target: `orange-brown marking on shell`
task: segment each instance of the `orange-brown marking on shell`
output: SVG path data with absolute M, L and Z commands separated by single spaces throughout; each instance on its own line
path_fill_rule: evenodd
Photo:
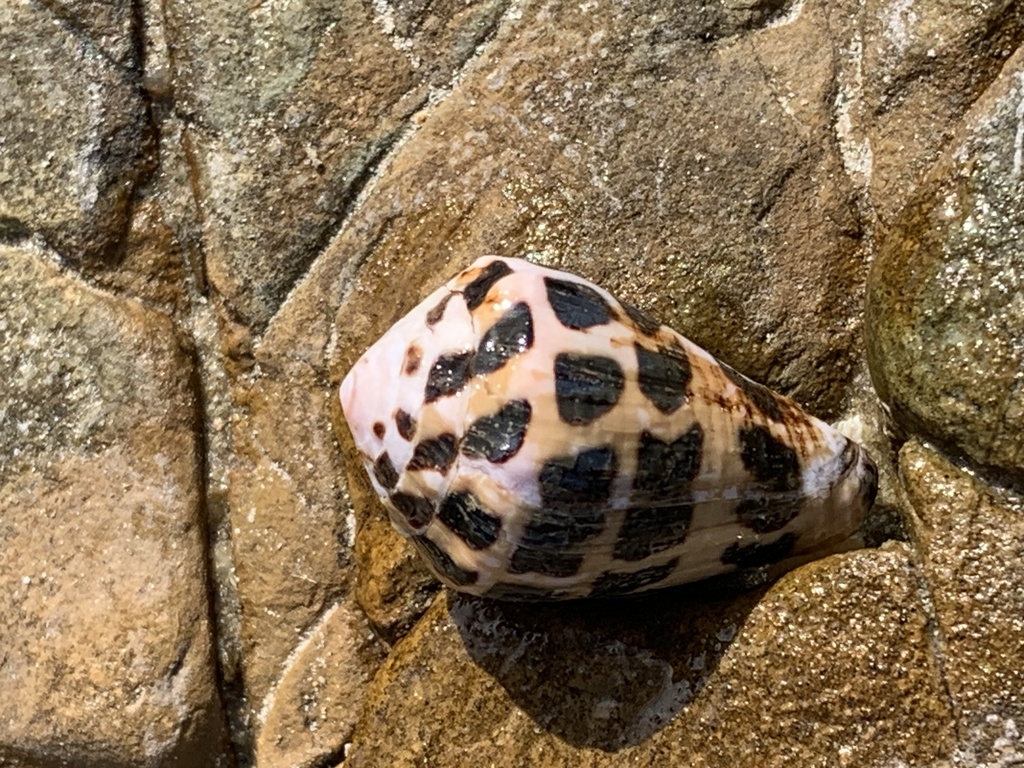
M 480 267 L 470 268 L 465 270 L 458 275 L 454 282 L 455 286 L 459 289 L 462 289 L 474 281 L 490 264 L 489 262 L 488 264 Z
M 809 460 L 819 449 L 819 433 L 806 418 L 794 418 L 792 409 L 794 405 L 791 400 L 786 403 L 781 396 L 776 398 L 781 406 L 785 403 L 786 407 L 783 411 L 784 420 L 781 424 L 788 438 L 785 442 L 796 452 L 800 460 L 801 467 L 806 466 Z
M 417 372 L 422 361 L 422 350 L 413 343 L 407 350 L 403 370 L 406 375 L 412 375 Z

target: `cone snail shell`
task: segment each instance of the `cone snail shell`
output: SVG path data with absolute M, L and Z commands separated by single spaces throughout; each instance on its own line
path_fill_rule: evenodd
M 668 327 L 580 277 L 516 259 L 487 256 L 463 270 L 400 320 L 358 360 L 341 385 L 341 405 L 371 482 L 399 532 L 409 537 L 436 577 L 456 590 L 506 599 L 554 599 L 635 593 L 826 550 L 858 529 L 875 496 L 878 472 L 865 450 L 787 398 L 747 379 Z

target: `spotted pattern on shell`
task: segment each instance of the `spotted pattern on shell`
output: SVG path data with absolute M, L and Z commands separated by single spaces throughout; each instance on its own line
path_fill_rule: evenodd
M 631 594 L 828 551 L 858 528 L 875 497 L 878 473 L 866 451 L 783 396 L 748 379 L 647 314 L 580 277 L 512 258 L 484 257 L 449 280 L 403 318 L 359 359 L 341 385 L 341 404 L 372 484 L 398 530 L 409 538 L 435 576 L 453 589 L 508 600 L 546 600 Z

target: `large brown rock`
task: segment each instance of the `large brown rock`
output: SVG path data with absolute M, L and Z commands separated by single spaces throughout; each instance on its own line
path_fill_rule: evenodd
M 217 689 L 209 615 L 196 403 L 192 383 L 192 357 L 167 318 L 137 303 L 100 293 L 63 274 L 46 251 L 1 247 L 0 252 L 0 425 L 0 715 L 0 761 L 30 766 L 189 765 L 227 765 L 223 721 Z
M 261 333 L 290 290 L 321 251 L 434 88 L 446 82 L 493 27 L 505 1 L 408 3 L 384 11 L 364 2 L 321 3 L 308 0 L 283 7 L 268 5 L 255 8 L 229 0 L 210 0 L 200 3 L 176 0 L 164 6 L 168 37 L 172 39 L 173 86 L 180 108 L 192 117 L 185 135 L 203 222 L 203 242 L 210 281 L 226 303 L 225 318 L 240 324 L 240 336 L 229 345 L 233 354 L 246 355 L 249 330 Z
M 1024 741 L 1016 731 L 1024 717 L 1024 500 L 1018 494 L 986 485 L 981 479 L 913 440 L 900 451 L 899 467 L 906 493 L 911 531 L 921 556 L 929 595 L 936 617 L 934 637 L 960 734 L 959 753 L 974 764 L 1009 765 L 1024 758 Z
M 928 639 L 928 613 L 918 594 L 918 575 L 905 545 L 882 550 L 850 553 L 814 563 L 785 576 L 773 589 L 714 597 L 707 585 L 634 601 L 523 608 L 479 599 L 439 598 L 411 633 L 395 648 L 372 685 L 345 765 L 398 767 L 420 765 L 654 765 L 750 766 L 930 764 L 952 752 L 954 734 L 939 668 Z
M 867 219 L 877 218 L 883 231 L 892 225 L 910 199 L 917 196 L 919 183 L 942 154 L 967 113 L 990 85 L 1002 76 L 1002 67 L 1024 39 L 1024 8 L 1005 0 L 986 0 L 982 2 L 907 2 L 903 0 L 866 0 L 852 24 L 837 103 L 837 131 L 847 148 L 848 170 L 866 186 Z

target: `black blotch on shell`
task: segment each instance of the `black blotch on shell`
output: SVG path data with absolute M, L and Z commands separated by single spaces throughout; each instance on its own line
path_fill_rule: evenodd
M 467 306 L 470 311 L 475 310 L 485 299 L 492 286 L 502 278 L 514 272 L 504 261 L 496 260 L 486 266 L 474 280 L 463 289 L 463 295 Z
M 564 591 L 551 589 L 544 587 L 519 584 L 497 583 L 488 589 L 484 596 L 489 598 L 502 600 L 527 602 L 558 599 L 560 595 L 564 595 Z
M 678 565 L 678 557 L 666 563 L 641 569 L 633 572 L 605 572 L 596 579 L 590 594 L 591 597 L 611 596 L 628 594 L 637 590 L 660 582 L 667 578 L 675 569 Z
M 427 560 L 433 564 L 436 569 L 458 587 L 464 587 L 474 584 L 478 579 L 478 574 L 474 571 L 467 570 L 459 566 L 436 544 L 424 535 L 412 536 L 413 544 Z
M 766 426 L 756 425 L 740 429 L 739 438 L 741 459 L 745 468 L 768 490 L 779 492 L 794 491 L 799 488 L 800 472 L 799 460 L 794 449 L 775 437 Z
M 587 514 L 586 510 L 604 506 L 609 500 L 612 486 L 617 474 L 618 461 L 614 449 L 609 445 L 584 450 L 573 456 L 557 457 L 544 463 L 539 474 L 539 488 L 544 508 L 540 514 L 541 518 L 552 510 L 577 510 L 576 514 Z M 598 516 L 603 527 L 604 516 L 602 511 Z M 582 526 L 570 525 L 570 529 L 578 529 Z M 588 514 L 598 515 L 597 511 Z
M 436 470 L 445 474 L 454 462 L 458 449 L 458 442 L 456 436 L 451 433 L 444 433 L 439 436 L 421 441 L 415 448 L 413 455 L 406 467 L 407 470 Z
M 737 386 L 759 411 L 774 422 L 784 422 L 785 416 L 780 406 L 779 396 L 770 389 L 750 379 L 729 366 L 722 363 L 722 370 L 733 384 Z
M 554 368 L 556 400 L 560 420 L 575 426 L 588 424 L 608 412 L 618 403 L 625 385 L 625 378 L 621 365 L 611 357 L 568 353 L 560 353 L 555 357 Z
M 611 318 L 611 310 L 605 299 L 594 289 L 584 284 L 548 277 L 544 278 L 548 300 L 557 318 L 565 327 L 575 330 L 582 330 L 599 325 L 607 324 Z
M 560 552 L 556 548 L 544 549 L 537 549 L 520 545 L 514 552 L 509 562 L 509 573 L 520 574 L 531 572 L 554 577 L 565 577 L 577 574 L 583 562 L 583 554 Z
M 417 423 L 415 419 L 408 413 L 402 409 L 397 409 L 395 416 L 396 426 L 399 434 L 402 438 L 408 441 L 412 439 L 415 434 Z
M 802 504 L 801 500 L 771 500 L 763 498 L 749 498 L 740 502 L 736 510 L 736 514 L 742 525 L 759 533 L 769 533 L 782 529 L 799 514 Z
M 431 403 L 443 397 L 456 394 L 463 388 L 470 378 L 474 352 L 468 351 L 441 355 L 433 365 L 427 379 L 424 396 L 425 403 Z
M 509 571 L 516 574 L 530 572 L 559 577 L 576 574 L 584 560 L 578 546 L 604 531 L 606 524 L 605 508 L 617 470 L 617 459 L 613 449 L 608 446 L 585 450 L 574 456 L 561 457 L 550 460 L 542 467 L 539 478 L 543 507 L 535 512 L 510 560 Z
M 532 317 L 529 307 L 524 301 L 514 305 L 491 326 L 482 339 L 477 349 L 472 374 L 489 374 L 499 369 L 515 356 L 531 348 L 534 342 L 534 335 Z
M 648 349 L 640 344 L 635 344 L 638 366 L 638 383 L 641 391 L 662 413 L 670 414 L 676 411 L 688 398 L 688 388 L 692 378 L 692 368 L 685 350 L 676 346 L 667 346 L 656 351 Z
M 653 554 L 682 544 L 687 537 L 693 513 L 693 504 L 685 503 L 664 507 L 634 508 L 627 510 L 614 548 L 614 558 L 627 561 L 640 561 Z
M 449 494 L 440 504 L 437 515 L 439 520 L 443 523 L 472 549 L 479 550 L 487 548 L 496 541 L 501 530 L 501 519 L 495 516 L 469 491 L 460 491 Z
M 384 423 L 379 421 L 375 421 L 373 425 L 373 431 L 375 436 L 379 439 L 383 439 L 386 433 L 386 429 Z
M 753 568 L 777 562 L 789 556 L 792 552 L 798 537 L 792 532 L 788 532 L 775 541 L 768 543 L 762 543 L 756 542 L 742 546 L 737 542 L 730 544 L 723 553 L 721 557 L 721 563 L 728 565 L 734 565 L 740 568 Z
M 469 426 L 461 444 L 461 451 L 464 455 L 472 457 L 483 457 L 493 463 L 500 463 L 508 460 L 518 452 L 524 441 L 532 410 L 528 400 L 514 400 L 507 403 L 494 414 L 479 418 Z
M 395 492 L 389 497 L 392 504 L 396 507 L 406 520 L 411 528 L 415 530 L 422 529 L 432 520 L 434 513 L 434 506 L 425 498 L 404 492 Z
M 388 453 L 385 451 L 378 456 L 373 465 L 373 473 L 379 484 L 386 489 L 392 489 L 397 485 L 399 477 L 398 473 Z
M 700 472 L 703 449 L 703 428 L 695 423 L 689 430 L 673 441 L 663 441 L 646 430 L 642 431 L 638 447 L 637 468 L 633 483 L 633 489 L 637 499 L 670 500 L 687 496 L 691 482 Z
M 626 314 L 640 332 L 648 336 L 653 336 L 660 330 L 661 324 L 652 316 L 648 313 L 626 302 L 619 300 L 620 305 Z

